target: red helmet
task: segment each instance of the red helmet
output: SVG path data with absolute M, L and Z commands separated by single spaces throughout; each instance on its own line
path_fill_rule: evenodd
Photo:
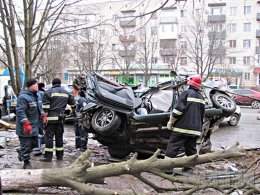
M 202 79 L 200 75 L 193 75 L 195 76 L 191 76 L 190 79 L 187 83 L 187 84 L 195 87 L 199 89 L 201 88 Z

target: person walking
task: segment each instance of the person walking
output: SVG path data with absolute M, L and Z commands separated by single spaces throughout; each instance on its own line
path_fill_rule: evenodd
M 66 115 L 65 114 L 65 109 L 67 104 L 71 105 L 72 109 L 75 109 L 75 102 L 74 98 L 71 94 L 61 87 L 61 80 L 58 78 L 54 78 L 52 81 L 52 88 L 51 88 L 44 93 L 43 102 L 43 109 L 44 111 L 47 115 L 48 122 L 45 128 L 45 151 L 44 155 L 40 160 L 40 161 L 45 162 L 51 162 L 52 160 L 54 147 L 53 149 L 53 140 L 55 136 L 55 144 L 56 156 L 57 160 L 63 160 L 64 151 L 63 144 L 63 136 L 64 128 L 63 123 L 65 119 Z
M 37 80 L 33 78 L 31 78 L 26 81 L 26 88 L 20 92 L 17 100 L 16 113 L 16 133 L 19 137 L 20 144 L 20 148 L 17 149 L 19 161 L 24 161 L 23 168 L 28 169 L 32 168 L 30 161 L 30 154 L 32 150 L 37 144 L 38 137 L 39 131 L 39 122 L 41 119 L 46 122 L 47 118 L 42 109 L 42 99 L 40 95 L 37 91 L 38 91 L 38 87 Z
M 188 89 L 184 90 L 181 94 L 176 105 L 171 114 L 167 126 L 168 129 L 173 131 L 171 135 L 167 146 L 166 153 L 166 158 L 173 158 L 177 157 L 179 151 L 182 146 L 184 146 L 186 156 L 190 156 L 196 154 L 197 152 L 196 148 L 196 144 L 197 140 L 201 133 L 203 124 L 203 120 L 205 111 L 205 102 L 203 97 L 200 91 L 201 87 L 202 79 L 199 74 L 194 76 L 190 77 L 190 80 L 186 83 L 189 85 Z M 183 171 L 187 171 L 191 170 L 191 167 L 184 167 Z
M 88 135 L 87 130 L 84 126 L 83 128 L 82 119 L 81 112 L 80 112 L 83 107 L 87 104 L 86 101 L 86 92 L 82 90 L 79 93 L 79 97 L 77 98 L 76 109 L 75 127 L 75 145 L 76 149 L 78 149 L 82 151 L 84 151 L 87 149 Z

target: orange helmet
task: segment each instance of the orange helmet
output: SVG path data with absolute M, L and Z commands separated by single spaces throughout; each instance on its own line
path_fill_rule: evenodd
M 187 83 L 187 84 L 195 87 L 199 89 L 201 88 L 202 79 L 200 75 L 193 75 L 195 76 L 191 76 L 190 79 Z

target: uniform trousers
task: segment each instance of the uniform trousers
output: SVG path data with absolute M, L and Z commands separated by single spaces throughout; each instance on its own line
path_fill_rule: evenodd
M 58 158 L 62 158 L 64 153 L 63 142 L 63 138 L 64 128 L 63 123 L 48 123 L 45 129 L 46 130 L 45 135 L 45 152 L 44 157 L 50 159 L 52 159 L 54 149 L 56 152 L 56 157 Z M 55 149 L 53 146 L 53 141 L 55 137 Z

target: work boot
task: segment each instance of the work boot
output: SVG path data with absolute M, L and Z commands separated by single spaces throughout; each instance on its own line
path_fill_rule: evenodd
M 62 161 L 63 159 L 62 155 L 61 157 L 57 157 L 58 162 L 59 161 Z
M 41 157 L 39 160 L 39 161 L 44 162 L 52 162 L 52 159 L 51 158 Z
M 32 169 L 32 168 L 31 164 L 29 160 L 25 160 L 23 165 L 23 169 Z
M 18 160 L 21 161 L 22 161 L 21 154 L 21 148 L 16 148 L 16 150 L 18 154 Z

